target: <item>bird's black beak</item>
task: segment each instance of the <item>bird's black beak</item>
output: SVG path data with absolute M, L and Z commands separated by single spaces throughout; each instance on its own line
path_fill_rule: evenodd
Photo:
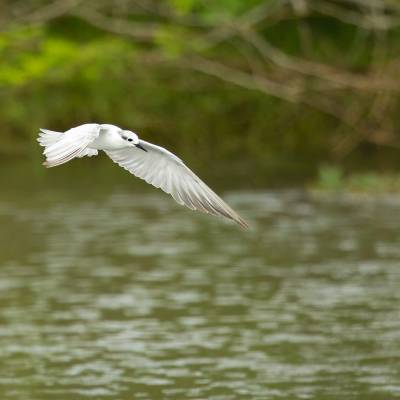
M 148 151 L 139 143 L 135 145 L 136 147 L 146 152 Z

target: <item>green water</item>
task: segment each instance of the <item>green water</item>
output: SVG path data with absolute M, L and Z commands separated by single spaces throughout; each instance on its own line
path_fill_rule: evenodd
M 0 399 L 69 399 L 229 400 L 244 399 L 400 399 L 400 201 L 396 198 L 377 201 L 344 198 L 313 200 L 300 191 L 254 192 L 226 192 L 225 197 L 252 225 L 251 232 L 243 232 L 235 226 L 187 210 L 174 204 L 168 196 L 139 184 L 130 185 L 127 181 L 110 189 L 90 180 L 78 187 L 67 182 L 54 186 L 41 183 L 38 190 L 33 183 L 26 189 L 20 181 L 18 191 L 10 179 L 0 198 Z

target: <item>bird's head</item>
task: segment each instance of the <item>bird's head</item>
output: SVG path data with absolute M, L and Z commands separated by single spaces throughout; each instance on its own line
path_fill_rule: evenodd
M 140 143 L 139 139 L 137 134 L 131 131 L 127 130 L 121 130 L 120 133 L 122 139 L 127 142 L 127 144 L 134 146 L 141 149 L 142 150 L 147 151 Z
M 127 130 L 121 130 L 120 132 L 121 138 L 127 142 L 132 143 L 130 144 L 134 145 L 139 143 L 138 135 L 131 131 Z

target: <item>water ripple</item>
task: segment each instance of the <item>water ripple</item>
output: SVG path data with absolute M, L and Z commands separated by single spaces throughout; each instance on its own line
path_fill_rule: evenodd
M 400 237 L 395 216 L 400 210 L 398 202 L 361 201 L 353 198 L 313 199 L 298 191 L 246 193 L 233 193 L 226 197 L 252 224 L 251 232 L 244 232 L 220 221 L 186 211 L 162 196 L 119 191 L 110 195 L 100 194 L 91 201 L 58 197 L 55 203 L 49 193 L 39 193 L 28 200 L 2 198 L 0 202 L 0 223 L 10 228 L 1 232 L 0 251 L 0 337 L 1 358 L 0 397 L 6 399 L 180 399 L 312 399 L 333 398 L 358 399 L 397 398 L 400 394 L 400 351 L 399 285 Z

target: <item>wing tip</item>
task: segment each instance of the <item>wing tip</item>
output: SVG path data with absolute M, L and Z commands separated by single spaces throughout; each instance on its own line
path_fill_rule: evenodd
M 239 217 L 238 219 L 235 219 L 235 221 L 242 229 L 246 231 L 250 229 L 250 227 L 249 223 L 246 222 L 243 218 Z

